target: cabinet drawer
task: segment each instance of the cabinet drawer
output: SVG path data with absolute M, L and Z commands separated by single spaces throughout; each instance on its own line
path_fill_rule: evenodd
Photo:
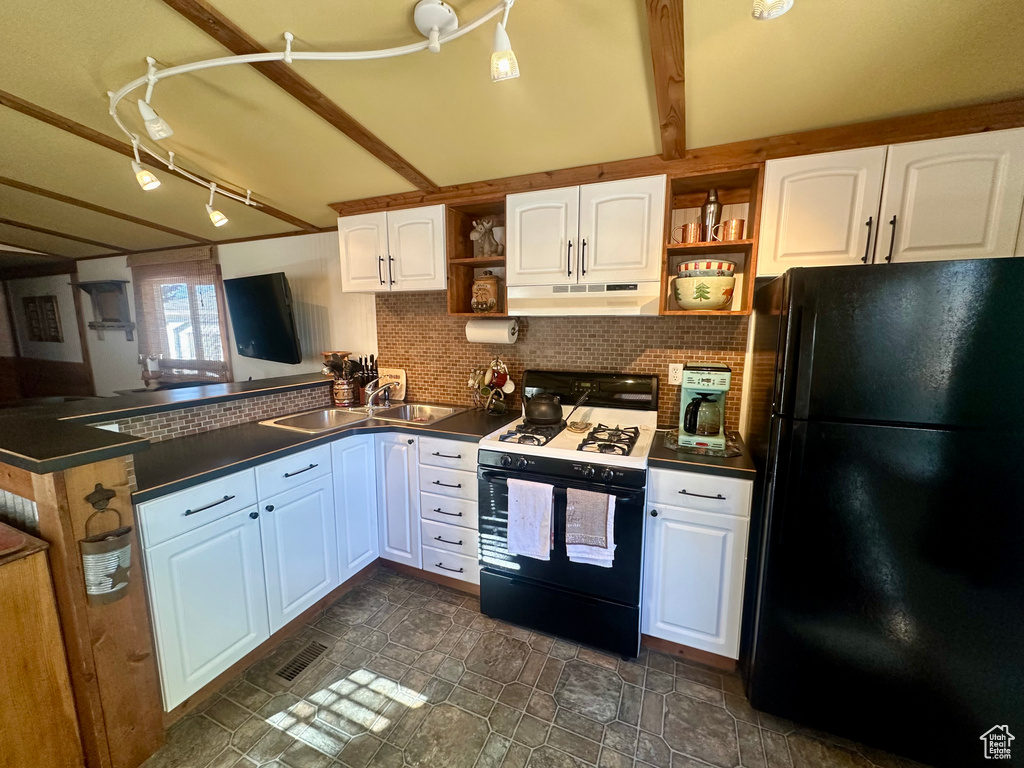
M 422 491 L 438 494 L 461 499 L 476 501 L 478 496 L 477 487 L 477 478 L 475 473 L 430 466 L 420 466 L 420 487 Z
M 477 530 L 477 501 L 450 498 L 429 493 L 421 492 L 420 499 L 420 512 L 421 518 Z
M 248 469 L 140 504 L 137 508 L 140 524 L 140 534 L 143 546 L 148 548 L 219 519 L 239 510 L 256 503 L 257 497 L 254 470 Z
M 259 499 L 265 499 L 327 474 L 331 473 L 331 455 L 329 443 L 311 449 L 287 456 L 256 467 L 255 470 Z
M 653 505 L 664 504 L 704 511 L 749 517 L 752 491 L 752 481 L 695 473 L 652 468 L 649 473 L 648 494 L 649 503 Z
M 423 544 L 432 548 L 439 549 L 463 555 L 474 559 L 478 558 L 477 540 L 478 536 L 477 531 L 471 529 L 424 519 L 421 523 Z
M 421 464 L 453 469 L 475 472 L 477 464 L 477 443 L 422 437 L 419 441 L 419 460 Z
M 470 557 L 430 547 L 423 546 L 423 569 L 448 577 L 472 583 L 479 584 L 479 575 L 480 569 L 476 557 Z

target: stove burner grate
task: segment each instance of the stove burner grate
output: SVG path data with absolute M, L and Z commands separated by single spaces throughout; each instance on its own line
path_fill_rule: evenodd
M 579 445 L 577 449 L 584 452 L 597 453 L 625 456 L 630 454 L 640 435 L 639 427 L 612 427 L 602 424 L 598 424 Z
M 555 425 L 533 425 L 525 423 L 520 423 L 513 429 L 498 436 L 499 442 L 507 442 L 516 444 L 536 446 L 543 446 L 560 433 L 566 426 L 564 421 Z

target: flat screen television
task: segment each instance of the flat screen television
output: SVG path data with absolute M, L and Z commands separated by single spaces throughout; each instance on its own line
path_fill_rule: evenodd
M 293 315 L 291 294 L 286 276 L 283 272 L 223 280 L 237 353 L 241 356 L 297 365 L 302 359 L 301 349 Z

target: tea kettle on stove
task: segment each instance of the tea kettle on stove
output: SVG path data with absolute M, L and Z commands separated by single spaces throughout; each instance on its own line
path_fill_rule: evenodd
M 545 426 L 561 424 L 562 418 L 562 410 L 559 396 L 551 393 L 539 393 L 525 401 L 525 416 L 526 422 L 532 425 Z

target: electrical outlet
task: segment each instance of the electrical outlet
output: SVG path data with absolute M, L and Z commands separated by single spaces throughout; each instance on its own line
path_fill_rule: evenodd
M 668 383 L 671 385 L 682 385 L 683 373 L 684 364 L 670 364 L 669 369 L 669 379 Z

